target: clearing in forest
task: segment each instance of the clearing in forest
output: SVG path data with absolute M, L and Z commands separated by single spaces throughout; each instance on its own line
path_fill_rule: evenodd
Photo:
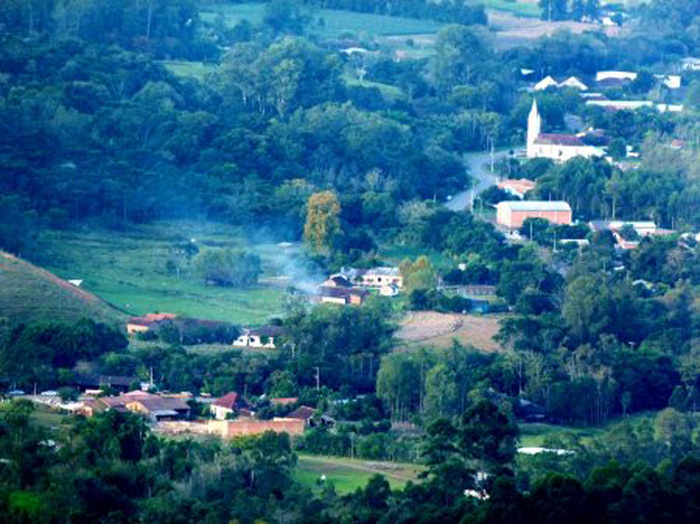
M 343 495 L 365 487 L 369 479 L 376 474 L 383 475 L 387 480 L 393 489 L 402 489 L 408 481 L 418 482 L 418 475 L 423 469 L 421 465 L 371 461 L 346 458 L 299 455 L 295 475 L 296 480 L 310 487 L 321 487 L 318 481 L 324 474 L 327 482 L 332 482 L 337 493 Z
M 400 340 L 399 349 L 430 348 L 442 349 L 450 347 L 455 339 L 462 345 L 469 345 L 486 352 L 502 351 L 504 349 L 493 338 L 498 332 L 501 315 L 448 314 L 433 312 L 409 312 L 402 322 L 396 337 Z

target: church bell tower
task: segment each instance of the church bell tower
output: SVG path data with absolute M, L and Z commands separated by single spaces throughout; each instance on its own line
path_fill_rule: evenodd
M 535 155 L 533 149 L 535 141 L 541 133 L 542 124 L 542 120 L 538 110 L 536 99 L 533 102 L 532 108 L 529 114 L 527 132 L 527 156 L 531 158 Z

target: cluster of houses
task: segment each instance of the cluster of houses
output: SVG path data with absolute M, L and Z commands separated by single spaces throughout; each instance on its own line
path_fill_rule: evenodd
M 306 428 L 319 424 L 332 426 L 334 421 L 326 416 L 316 417 L 316 410 L 308 406 L 298 406 L 282 417 L 267 419 L 256 418 L 256 405 L 238 393 L 231 392 L 219 398 L 202 397 L 195 399 L 190 393 L 172 394 L 155 394 L 139 390 L 135 390 L 112 396 L 102 396 L 83 401 L 78 411 L 82 415 L 89 417 L 101 412 L 114 411 L 139 415 L 162 431 L 176 429 L 177 433 L 212 434 L 226 438 L 257 435 L 270 431 L 300 436 Z M 193 400 L 207 404 L 212 418 L 192 420 L 192 408 L 190 404 Z M 284 406 L 291 409 L 298 405 L 298 398 L 272 398 L 269 403 L 274 407 Z
M 342 269 L 340 273 L 332 275 L 321 284 L 318 291 L 318 295 L 320 303 L 329 303 L 345 305 L 362 305 L 370 295 L 370 291 L 375 291 L 382 296 L 391 297 L 397 296 L 403 287 L 403 278 L 398 267 L 379 267 L 370 269 Z

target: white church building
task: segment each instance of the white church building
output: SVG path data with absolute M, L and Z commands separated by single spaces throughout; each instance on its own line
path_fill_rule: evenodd
M 558 162 L 564 162 L 578 156 L 587 157 L 601 157 L 605 155 L 604 150 L 596 146 L 588 145 L 582 140 L 581 136 L 565 134 L 548 134 L 542 133 L 542 119 L 538 109 L 536 100 L 534 100 L 528 119 L 527 138 L 527 158 L 548 158 Z

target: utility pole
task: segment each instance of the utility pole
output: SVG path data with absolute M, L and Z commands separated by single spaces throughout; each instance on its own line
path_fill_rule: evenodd
M 317 365 L 315 368 L 316 372 L 316 390 L 319 391 L 320 389 L 320 369 Z

